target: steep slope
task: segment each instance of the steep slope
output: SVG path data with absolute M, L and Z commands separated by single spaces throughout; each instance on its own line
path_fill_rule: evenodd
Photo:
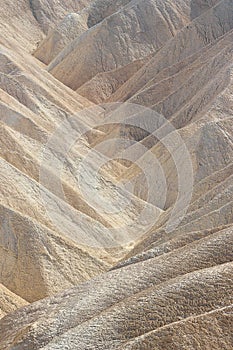
M 48 3 L 44 0 L 22 0 L 19 5 L 18 2 L 2 0 L 1 3 L 0 25 L 1 39 L 1 43 L 8 46 L 13 46 L 15 50 L 19 45 L 29 52 L 33 51 L 48 31 L 51 27 L 51 29 L 58 23 L 70 12 L 79 11 L 91 2 L 87 0 L 69 0 L 65 2 L 58 0 L 52 0 Z
M 57 0 L 51 0 L 48 5 L 45 0 L 30 0 L 29 2 L 32 13 L 38 23 L 46 34 L 49 30 L 51 28 L 67 15 L 70 12 L 75 12 L 79 11 L 90 3 L 91 0 L 67 0 L 65 4 L 63 1 Z
M 21 307 L 26 306 L 28 303 L 24 300 L 7 289 L 4 285 L 0 284 L 0 318 L 4 317 L 5 315 L 10 313 Z
M 70 115 L 71 117 L 86 106 L 90 106 L 89 102 L 71 91 L 54 79 L 40 67 L 34 59 L 23 51 L 19 44 L 14 51 L 1 46 L 1 61 L 0 65 L 1 77 L 0 99 L 1 131 L 0 147 L 1 159 L 1 170 L 6 169 L 1 174 L 1 238 L 1 282 L 13 291 L 31 301 L 47 296 L 91 277 L 107 269 L 109 265 L 98 259 L 107 260 L 112 263 L 112 258 L 104 249 L 97 252 L 98 257 L 93 257 L 89 254 L 95 255 L 95 249 L 89 253 L 74 240 L 67 240 L 62 232 L 58 232 L 58 228 L 51 227 L 50 218 L 46 217 L 46 206 L 41 197 L 39 181 L 40 181 L 40 168 L 44 149 L 52 133 L 61 122 Z M 86 224 L 92 216 L 107 226 L 110 225 L 88 206 L 82 198 L 77 199 L 77 192 L 73 191 L 72 186 L 67 184 L 68 178 L 64 182 L 67 197 L 71 204 L 70 211 L 76 207 L 77 212 L 86 213 Z M 50 198 L 54 198 L 54 205 L 60 205 L 60 211 L 64 210 L 66 203 L 59 199 L 48 190 L 55 192 L 53 180 L 46 192 Z M 10 47 L 14 46 L 14 40 L 9 36 Z M 44 238 L 46 242 L 48 250 L 44 250 L 43 242 Z M 87 264 L 90 268 L 89 272 L 83 269 Z M 55 259 L 57 263 L 51 271 Z M 88 123 L 88 114 L 85 119 Z
M 105 72 L 96 74 L 93 78 L 88 81 L 76 90 L 79 95 L 84 96 L 88 96 L 89 100 L 95 103 L 101 103 L 105 101 L 117 90 L 137 72 L 145 63 L 149 61 L 150 56 L 143 59 L 136 60 L 127 65 L 114 70 L 112 70 Z
M 96 258 L 92 257 L 86 250 L 81 248 L 71 240 L 69 240 L 36 221 L 9 208 L 1 205 L 0 212 L 2 221 L 1 232 L 1 244 L 0 248 L 1 254 L 1 282 L 8 288 L 29 302 L 37 300 L 53 294 L 86 280 L 107 269 L 108 266 Z
M 233 171 L 233 98 L 233 4 L 232 0 L 181 0 L 174 2 L 167 0 L 130 0 L 60 1 L 35 0 L 22 3 L 22 9 L 14 2 L 3 2 L 0 29 L 0 216 L 0 350 L 125 349 L 191 349 L 232 349 L 233 306 L 232 280 L 233 276 Z M 45 33 L 47 34 L 33 57 L 29 54 Z
M 216 6 L 205 12 L 191 22 L 190 25 L 182 29 L 174 39 L 165 44 L 163 48 L 154 56 L 148 64 L 143 67 L 111 97 L 111 100 L 122 101 L 128 99 L 134 95 L 159 74 L 165 73 L 165 74 L 175 68 L 180 70 L 183 66 L 183 62 L 190 60 L 194 57 L 195 53 L 199 54 L 200 50 L 214 43 L 224 35 L 228 33 L 232 28 L 233 24 L 232 7 L 232 1 L 226 0 L 221 0 Z
M 207 0 L 209 1 L 201 0 L 193 0 L 191 3 L 191 18 L 193 19 L 201 15 L 201 14 L 217 4 L 221 0 Z
M 0 24 L 0 28 L 1 36 L 0 43 L 8 46 L 12 46 L 16 47 L 19 45 L 25 48 L 29 52 L 35 49 L 37 42 L 40 42 L 43 37 L 43 32 L 35 18 L 31 10 L 29 1 L 23 0 L 20 3 L 12 1 L 2 0 L 1 3 Z M 11 37 L 11 41 L 9 40 Z
M 190 123 L 187 117 L 183 119 L 188 125 L 182 128 L 179 132 L 189 150 L 189 153 L 193 155 L 194 182 L 194 186 L 192 190 L 192 199 L 186 217 L 178 228 L 170 234 L 165 233 L 167 222 L 171 214 L 172 208 L 167 210 L 159 222 L 138 245 L 136 248 L 129 253 L 131 261 L 136 261 L 156 255 L 158 252 L 157 245 L 161 245 L 161 250 L 168 249 L 164 246 L 164 239 L 169 245 L 169 241 L 180 236 L 182 240 L 186 234 L 200 230 L 213 229 L 218 226 L 232 224 L 232 162 L 233 158 L 232 147 L 232 71 L 224 84 L 228 83 L 227 87 L 214 99 L 212 99 L 208 106 L 209 110 L 199 105 L 199 120 Z M 151 150 L 162 165 L 165 172 L 169 190 L 167 198 L 167 206 L 171 205 L 176 199 L 179 192 L 177 185 L 176 167 L 170 156 L 168 151 L 162 143 L 157 143 L 154 147 L 151 141 Z M 141 172 L 133 164 L 122 176 L 122 181 L 125 181 L 133 176 L 138 178 L 137 185 L 136 194 L 143 196 L 145 191 Z M 195 108 L 193 112 L 190 106 L 186 110 L 194 113 L 195 118 L 197 117 Z M 207 97 L 211 96 L 212 91 L 206 90 Z M 183 103 L 184 91 L 182 97 L 177 101 Z M 143 140 L 144 144 L 149 141 Z M 143 158 L 147 157 L 146 152 Z M 133 256 L 138 254 L 138 258 Z M 143 159 L 139 162 L 143 163 Z M 208 85 L 209 90 L 211 85 Z
M 40 66 L 35 59 L 25 53 L 21 55 L 21 47 L 18 52 L 2 47 L 0 69 L 1 73 L 0 108 L 1 122 L 0 126 L 1 184 L 1 217 L 4 224 L 1 228 L 1 254 L 0 263 L 2 273 L 1 282 L 17 294 L 31 302 L 49 295 L 90 278 L 106 270 L 125 254 L 126 245 L 134 238 L 135 232 L 132 228 L 138 215 L 144 206 L 144 202 L 115 186 L 105 171 L 98 175 L 104 198 L 100 200 L 103 210 L 99 213 L 87 200 L 80 189 L 76 173 L 79 165 L 85 157 L 90 148 L 88 138 L 84 136 L 76 147 L 66 152 L 66 136 L 75 141 L 81 137 L 78 131 L 92 129 L 93 117 L 97 118 L 96 109 L 94 116 L 90 109 L 91 103 L 57 81 Z M 83 169 L 84 186 L 95 191 L 96 171 L 95 161 L 103 156 L 96 151 Z M 117 200 L 130 205 L 123 214 L 117 209 Z M 12 274 L 4 273 L 6 260 Z M 153 214 L 159 215 L 161 211 L 152 207 Z M 145 223 L 139 225 L 143 233 Z M 111 202 L 113 210 L 113 214 L 109 213 Z M 25 255 L 28 250 L 32 252 L 30 256 Z M 61 192 L 59 185 L 61 179 Z M 93 191 L 89 194 L 93 197 Z
M 44 301 L 31 306 L 27 309 L 27 316 L 22 318 L 23 309 L 13 316 L 19 321 L 12 323 L 11 316 L 4 318 L 0 324 L 1 334 L 1 344 L 3 349 L 12 346 L 17 346 L 26 349 L 29 343 L 33 350 L 41 347 L 47 349 L 61 349 L 65 344 L 74 349 L 88 348 L 111 349 L 121 345 L 124 349 L 124 343 L 134 338 L 163 327 L 190 317 L 194 317 L 232 304 L 231 276 L 232 272 L 232 263 L 226 263 L 232 260 L 232 228 L 215 234 L 166 255 L 108 273 L 61 295 L 53 299 Z M 58 317 L 63 309 L 63 318 Z
M 61 21 L 54 29 L 51 29 L 45 39 L 41 42 L 39 46 L 34 53 L 35 58 L 36 57 L 44 63 L 48 64 L 70 43 L 90 28 L 100 22 L 105 18 L 109 16 L 118 10 L 125 5 L 131 1 L 129 0 L 118 0 L 113 2 L 110 0 L 97 0 L 90 2 L 89 0 L 90 5 L 85 7 L 83 10 L 76 13 L 70 13 Z
M 147 334 L 125 344 L 118 349 L 133 350 L 153 349 L 155 345 L 157 349 L 165 350 L 170 349 L 171 343 L 174 350 L 184 347 L 191 349 L 195 349 L 198 346 L 204 349 L 230 349 L 233 341 L 232 337 L 229 333 L 229 329 L 232 327 L 233 321 L 233 306 L 229 306 L 218 310 L 203 314 L 202 316 L 192 317 L 184 321 L 175 322 L 168 326 L 162 327 L 155 331 L 150 332 Z
M 34 56 L 44 63 L 48 65 L 65 47 L 77 37 L 83 33 L 88 29 L 87 24 L 85 20 L 85 17 L 78 13 L 69 13 L 55 28 L 49 31 L 49 33 L 34 52 Z
M 57 56 L 49 65 L 48 70 L 57 78 L 70 87 L 75 90 L 90 79 L 100 72 L 113 70 L 128 64 L 136 60 L 145 58 L 153 52 L 156 51 L 182 27 L 189 22 L 189 1 L 185 0 L 180 0 L 174 4 L 169 1 L 150 0 L 146 2 L 142 1 L 132 1 L 129 5 L 106 19 L 76 39 Z M 159 25 L 160 31 L 155 31 Z

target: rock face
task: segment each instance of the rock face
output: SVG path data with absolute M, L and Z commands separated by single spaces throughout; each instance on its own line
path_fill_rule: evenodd
M 87 24 L 83 17 L 77 13 L 70 13 L 53 29 L 49 32 L 48 36 L 44 39 L 40 45 L 34 53 L 35 58 L 36 57 L 44 63 L 48 64 L 73 40 L 84 32 L 88 29 Z
M 205 53 L 212 46 L 219 45 L 220 39 L 227 40 L 224 45 L 225 46 L 228 42 L 228 34 L 231 35 L 233 23 L 232 12 L 232 1 L 221 1 L 217 6 L 204 13 L 193 21 L 188 27 L 181 30 L 173 40 L 169 42 L 154 56 L 148 64 L 143 67 L 127 82 L 116 92 L 115 96 L 111 97 L 111 100 L 123 100 L 128 99 L 141 90 L 144 90 L 148 85 L 152 85 L 153 81 L 157 82 L 157 78 L 162 80 L 166 79 L 173 69 L 175 74 L 191 61 L 198 57 L 201 52 Z M 157 74 L 160 74 L 161 78 L 158 78 Z
M 233 0 L 212 1 L 184 0 L 175 1 L 165 0 L 140 0 L 50 1 L 34 0 L 29 2 L 23 1 L 20 8 L 15 1 L 3 1 L 0 30 L 0 299 L 0 350 L 27 350 L 95 349 L 108 350 L 233 349 L 233 308 L 232 280 L 233 276 L 233 119 Z M 39 45 L 32 55 L 38 41 Z
M 16 47 L 20 45 L 30 52 L 36 47 L 36 43 L 41 41 L 43 37 L 43 33 L 31 10 L 30 5 L 28 0 L 22 0 L 20 4 L 18 2 L 3 0 L 1 3 L 0 25 L 1 35 L 1 41 L 4 45 L 8 45 L 12 44 Z M 25 17 L 27 19 L 25 22 Z M 11 38 L 11 40 L 8 39 Z
M 67 0 L 65 4 L 62 0 L 51 0 L 48 6 L 45 0 L 29 0 L 29 3 L 31 11 L 36 20 L 42 28 L 46 34 L 49 30 L 51 28 L 66 16 L 67 13 L 79 11 L 89 4 L 91 0 Z
M 65 160 L 61 158 L 60 149 L 55 150 L 53 144 L 49 145 L 48 140 L 58 124 L 82 110 L 85 106 L 90 106 L 90 102 L 66 88 L 38 66 L 36 62 L 28 55 L 28 61 L 22 58 L 20 54 L 15 53 L 5 48 L 1 58 L 1 158 L 1 218 L 3 223 L 1 227 L 1 266 L 2 282 L 14 292 L 29 301 L 33 301 L 52 294 L 89 278 L 109 268 L 115 262 L 114 252 L 108 252 L 105 248 L 119 245 L 109 233 L 111 228 L 120 224 L 131 225 L 144 202 L 135 197 L 133 207 L 126 210 L 125 215 L 119 214 L 98 213 L 83 197 L 76 183 L 74 172 L 77 167 L 77 159 L 81 159 L 86 146 L 80 151 L 74 149 L 66 160 L 69 164 L 65 171 L 62 185 L 65 192 L 60 192 L 56 186 L 56 177 L 53 166 L 49 164 L 46 157 L 43 153 L 46 148 L 48 158 L 51 154 L 62 167 Z M 117 188 L 111 187 L 105 194 L 108 198 L 105 205 L 108 206 L 112 197 L 119 196 L 127 203 L 129 196 L 126 192 L 124 198 Z M 94 168 L 90 163 L 90 170 L 85 170 L 87 186 L 93 186 Z M 65 123 L 62 132 L 70 136 L 70 123 Z M 88 122 L 88 115 L 84 114 L 78 122 L 77 128 L 82 126 L 82 118 Z M 116 255 L 122 256 L 125 247 L 120 247 L 116 251 Z M 6 260 L 9 271 L 4 273 Z M 90 247 L 103 246 L 103 250 Z M 46 166 L 42 171 L 41 162 Z M 104 181 L 101 186 L 106 187 Z M 26 255 L 29 250 L 31 255 Z M 83 266 L 89 266 L 88 270 Z
M 2 348 L 6 349 L 12 347 L 26 349 L 30 343 L 31 349 L 61 349 L 66 346 L 72 349 L 94 348 L 105 349 L 125 348 L 135 346 L 139 343 L 142 349 L 152 349 L 156 346 L 158 336 L 162 335 L 160 341 L 166 349 L 170 348 L 171 332 L 175 338 L 177 328 L 182 329 L 175 341 L 176 348 L 188 342 L 200 342 L 206 343 L 207 339 L 202 337 L 202 332 L 210 332 L 209 342 L 207 346 L 217 348 L 215 343 L 224 345 L 229 350 L 232 344 L 232 339 L 230 330 L 232 326 L 232 308 L 227 306 L 232 305 L 232 292 L 231 288 L 232 270 L 232 262 L 226 262 L 232 259 L 232 228 L 207 237 L 178 250 L 139 264 L 133 264 L 129 266 L 106 274 L 60 295 L 55 298 L 36 303 L 27 308 L 27 317 L 23 317 L 24 310 L 14 313 L 14 325 L 10 316 L 6 317 L 1 321 L 0 327 L 2 336 Z M 192 334 L 192 338 L 187 337 L 188 330 L 198 324 L 201 330 Z M 219 251 L 224 251 L 224 256 L 220 256 Z M 27 330 L 19 335 L 22 329 Z M 222 317 L 224 321 L 217 322 Z
M 0 284 L 0 318 L 1 318 L 7 314 L 12 312 L 19 308 L 27 305 L 28 303 L 24 300 L 18 296 L 8 290 L 4 285 Z
M 119 0 L 112 2 L 112 0 L 97 0 L 90 2 L 89 6 L 86 6 L 83 10 L 78 13 L 70 13 L 63 19 L 61 15 L 62 20 L 55 28 L 50 30 L 46 38 L 42 41 L 40 45 L 34 53 L 37 58 L 46 64 L 48 64 L 67 46 L 76 38 L 78 37 L 90 28 L 102 21 L 105 18 L 109 16 L 121 8 L 125 5 L 131 1 L 129 0 Z
M 12 1 L 3 0 L 1 3 L 1 12 L 0 16 L 1 20 L 0 26 L 1 34 L 1 42 L 7 45 L 14 45 L 14 49 L 20 44 L 26 51 L 31 52 L 35 49 L 37 45 L 48 32 L 51 28 L 51 31 L 65 16 L 71 12 L 79 11 L 91 2 L 87 0 L 67 0 L 65 3 L 60 0 L 51 0 L 48 5 L 46 0 L 22 0 L 20 3 Z
M 168 40 L 174 36 L 179 29 L 189 22 L 189 9 L 188 5 L 189 1 L 181 0 L 175 3 L 168 0 L 164 1 L 152 0 L 146 1 L 142 1 L 132 2 L 122 9 L 106 19 L 90 30 L 84 33 L 84 36 L 80 36 L 61 52 L 50 64 L 48 70 L 57 78 L 70 87 L 75 90 L 99 73 L 113 70 L 128 64 L 136 60 L 144 58 L 156 51 Z M 167 10 L 169 15 L 165 14 Z M 160 30 L 156 31 L 159 26 Z

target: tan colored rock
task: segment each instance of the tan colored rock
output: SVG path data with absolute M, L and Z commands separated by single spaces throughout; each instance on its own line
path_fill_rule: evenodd
M 155 349 L 154 348 L 163 350 L 172 348 L 177 350 L 185 346 L 186 348 L 195 349 L 199 346 L 206 350 L 219 349 L 230 349 L 232 346 L 233 340 L 229 330 L 233 324 L 233 306 L 223 308 L 195 317 L 191 317 L 184 321 L 175 322 L 175 323 L 168 326 L 162 327 L 143 336 L 139 337 L 118 349 L 133 350 Z
M 131 0 L 117 0 L 113 2 L 110 0 L 93 0 L 88 7 L 87 7 L 82 11 L 83 13 L 88 15 L 87 22 L 88 28 L 90 28 L 99 23 L 116 12 L 123 8 L 129 4 L 130 4 Z
M 179 0 L 175 2 L 158 0 L 143 1 L 139 0 L 52 1 L 34 0 L 19 7 L 15 2 L 3 2 L 0 29 L 0 279 L 0 350 L 18 349 L 43 350 L 84 349 L 94 350 L 215 349 L 233 350 L 232 328 L 233 229 L 232 182 L 233 147 L 232 124 L 233 102 L 232 38 L 233 34 L 232 1 Z M 33 57 L 29 54 L 49 28 L 53 26 Z M 131 123 L 125 118 L 133 115 L 137 123 Z M 36 57 L 48 64 L 52 60 L 48 69 Z
M 107 269 L 107 265 L 96 258 L 91 257 L 87 251 L 71 241 L 31 219 L 27 216 L 24 216 L 16 211 L 2 205 L 0 207 L 2 224 L 0 232 L 1 236 L 1 243 L 0 247 L 1 253 L 1 282 L 7 287 L 23 298 L 30 302 L 37 300 L 56 293 L 64 289 L 90 278 L 98 273 Z
M 25 48 L 27 52 L 32 52 L 33 49 L 35 49 L 37 42 L 41 41 L 43 37 L 43 32 L 35 18 L 31 10 L 29 1 L 22 0 L 20 4 L 18 2 L 3 0 L 1 2 L 0 25 L 1 39 L 0 43 L 8 46 L 12 46 L 16 47 L 19 45 Z
M 163 44 L 175 35 L 179 29 L 189 22 L 189 0 L 181 0 L 175 3 L 168 0 L 161 2 L 157 0 L 150 0 L 146 2 L 140 1 L 127 6 L 121 10 L 109 17 L 75 40 L 58 55 L 48 66 L 48 70 L 57 78 L 70 87 L 75 90 L 99 73 L 116 69 L 126 65 L 136 60 L 143 59 L 163 46 Z M 156 31 L 159 25 L 160 30 Z
M 98 73 L 94 78 L 84 84 L 78 89 L 77 88 L 77 93 L 82 96 L 86 97 L 94 103 L 99 104 L 105 102 L 112 94 L 141 68 L 150 58 L 146 58 L 142 60 L 135 61 L 125 66 L 121 67 L 117 69 L 102 73 Z
M 164 71 L 168 73 L 178 66 L 178 70 L 183 67 L 183 63 L 193 59 L 197 53 L 208 45 L 215 43 L 220 38 L 231 31 L 233 27 L 232 8 L 232 2 L 227 0 L 223 0 L 214 7 L 205 12 L 194 20 L 186 27 L 178 33 L 174 39 L 166 43 L 162 49 L 156 54 L 154 56 L 148 64 L 143 67 L 111 97 L 110 101 L 124 101 L 130 98 L 146 86 L 147 83 L 154 79 L 158 74 L 162 75 Z
M 4 331 L 1 340 L 2 349 L 13 345 L 27 348 L 28 344 L 34 349 L 41 347 L 48 349 L 61 349 L 65 344 L 74 349 L 80 349 L 85 346 L 93 348 L 98 344 L 99 348 L 108 349 L 123 346 L 126 342 L 167 325 L 171 326 L 175 322 L 186 321 L 190 317 L 198 317 L 203 314 L 228 306 L 232 304 L 231 278 L 232 270 L 232 263 L 223 263 L 232 259 L 231 241 L 232 237 L 232 230 L 227 230 L 213 235 L 171 253 L 100 276 L 92 281 L 64 293 L 53 299 L 38 303 L 29 307 L 27 311 L 27 317 L 22 318 L 19 311 L 14 317 L 19 321 L 12 324 L 11 316 L 4 319 L 0 324 L 0 329 Z M 224 255 L 219 254 L 224 244 Z M 26 330 L 21 337 L 21 329 Z M 61 319 L 61 309 L 64 315 Z M 227 335 L 229 328 L 230 324 L 226 329 Z M 95 289 L 91 288 L 94 283 Z
M 45 0 L 29 0 L 31 11 L 37 21 L 42 28 L 44 32 L 48 32 L 50 28 L 51 28 L 66 16 L 69 12 L 75 12 L 79 11 L 89 4 L 91 0 L 78 0 L 80 1 L 72 0 L 67 0 L 65 4 L 63 1 L 57 0 L 51 0 L 48 6 Z
M 51 28 L 48 34 L 44 40 L 40 43 L 39 47 L 35 50 L 34 55 L 45 64 L 49 64 L 62 50 L 76 38 L 78 37 L 90 28 L 100 22 L 105 18 L 109 16 L 118 10 L 125 5 L 131 1 L 129 0 L 118 0 L 113 2 L 110 0 L 97 0 L 89 2 L 89 6 L 86 6 L 83 10 L 76 13 L 69 13 L 55 28 Z M 59 13 L 60 18 L 64 17 Z M 79 4 L 78 11 L 81 7 Z
M 28 303 L 24 300 L 7 289 L 4 285 L 0 284 L 0 318 L 4 317 L 5 315 L 14 311 L 17 309 L 27 305 Z
M 85 19 L 80 14 L 76 13 L 70 13 L 53 29 L 50 30 L 47 36 L 40 44 L 33 54 L 37 58 L 45 64 L 49 64 L 69 43 L 88 29 Z
M 44 37 L 50 28 L 52 28 L 57 24 L 69 13 L 78 11 L 84 8 L 91 1 L 85 0 L 68 0 L 65 2 L 58 0 L 51 0 L 49 4 L 44 0 L 22 0 L 19 5 L 18 2 L 2 0 L 1 3 L 0 25 L 1 39 L 1 43 L 7 46 L 13 46 L 15 49 L 19 45 L 28 52 L 33 52 Z

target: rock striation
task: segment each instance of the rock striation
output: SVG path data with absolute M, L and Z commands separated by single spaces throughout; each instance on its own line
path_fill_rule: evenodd
M 175 3 L 168 0 L 164 2 L 156 0 L 150 0 L 146 2 L 142 1 L 131 2 L 119 11 L 106 18 L 98 24 L 73 41 L 49 64 L 48 70 L 58 79 L 70 87 L 75 90 L 99 73 L 117 69 L 130 63 L 136 60 L 142 59 L 160 49 L 164 43 L 174 36 L 179 29 L 189 22 L 189 8 L 187 5 L 188 1 L 181 0 Z M 161 28 L 157 32 L 157 26 Z M 64 70 L 67 73 L 63 74 Z
M 2 1 L 0 30 L 0 277 L 0 350 L 52 350 L 71 349 L 108 350 L 233 349 L 233 307 L 232 279 L 233 275 L 233 118 L 233 0 L 210 1 L 194 0 L 134 0 L 52 1 L 23 1 L 20 8 L 15 1 Z
M 5 315 L 10 313 L 21 307 L 26 306 L 28 303 L 24 300 L 18 296 L 8 290 L 4 285 L 0 284 L 0 318 L 4 317 Z

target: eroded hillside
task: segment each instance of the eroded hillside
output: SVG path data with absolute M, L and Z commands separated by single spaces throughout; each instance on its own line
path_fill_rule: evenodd
M 232 0 L 213 1 L 197 0 L 133 0 L 45 1 L 39 0 L 15 2 L 2 0 L 0 17 L 0 219 L 0 350 L 123 349 L 127 350 L 182 349 L 233 349 L 232 279 L 233 267 L 233 164 L 233 4 Z

